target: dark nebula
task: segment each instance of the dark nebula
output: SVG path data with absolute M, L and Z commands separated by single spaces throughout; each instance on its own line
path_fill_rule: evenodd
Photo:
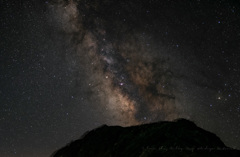
M 13 3 L 1 0 L 1 50 L 0 59 L 1 63 L 0 88 L 0 153 L 3 157 L 16 156 L 44 156 L 49 155 L 55 150 L 89 130 L 103 124 L 127 126 L 164 120 L 170 121 L 179 118 L 185 118 L 194 121 L 197 125 L 218 135 L 227 146 L 240 149 L 240 99 L 240 27 L 240 4 L 236 1 L 220 0 L 216 1 L 204 0 L 168 0 L 164 1 L 156 0 L 55 0 L 39 2 L 23 1 Z

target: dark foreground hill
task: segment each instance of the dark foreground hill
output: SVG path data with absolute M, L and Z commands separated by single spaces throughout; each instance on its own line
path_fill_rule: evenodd
M 218 157 L 240 157 L 240 150 L 234 150 L 225 146 L 223 142 L 214 134 L 197 127 L 193 122 L 184 119 L 180 119 L 173 122 L 161 122 L 130 127 L 110 126 L 105 125 L 89 132 L 82 138 L 71 143 L 54 153 L 51 157 L 164 157 L 168 156 L 173 157 L 201 157 L 205 156 Z

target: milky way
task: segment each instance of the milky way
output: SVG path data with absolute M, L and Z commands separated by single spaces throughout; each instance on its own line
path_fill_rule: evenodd
M 184 116 L 181 110 L 181 105 L 180 98 L 176 94 L 181 95 L 175 81 L 182 76 L 171 66 L 177 66 L 175 62 L 177 58 L 179 63 L 184 59 L 166 50 L 166 48 L 160 43 L 155 43 L 148 32 L 145 33 L 141 26 L 135 30 L 135 26 L 131 27 L 127 22 L 125 24 L 126 19 L 116 19 L 115 21 L 106 21 L 107 15 L 103 14 L 102 17 L 90 15 L 101 10 L 100 4 L 90 4 L 81 6 L 81 2 L 63 2 L 56 4 L 51 8 L 55 13 L 56 18 L 60 21 L 62 29 L 66 34 L 74 47 L 79 60 L 76 60 L 77 64 L 85 62 L 83 66 L 90 71 L 86 76 L 86 82 L 92 87 L 92 91 L 101 99 L 100 105 L 109 110 L 109 116 L 114 116 L 113 121 L 118 122 L 123 125 L 137 124 L 140 122 L 149 122 L 159 120 L 171 120 Z M 141 20 L 141 16 L 135 16 L 136 20 Z M 108 22 L 112 23 L 113 27 L 108 26 Z M 121 15 L 121 11 L 114 13 Z M 140 21 L 144 27 L 144 21 Z M 86 12 L 87 7 L 90 11 Z M 96 10 L 91 12 L 92 8 Z

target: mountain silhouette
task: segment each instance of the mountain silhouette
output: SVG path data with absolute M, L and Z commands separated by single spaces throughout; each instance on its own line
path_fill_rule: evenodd
M 54 153 L 51 157 L 164 157 L 168 156 L 173 157 L 200 157 L 204 156 L 223 157 L 240 157 L 240 151 L 229 148 L 214 134 L 198 127 L 191 121 L 184 119 L 179 119 L 172 122 L 165 121 L 154 123 L 128 127 L 110 126 L 105 125 L 86 133 L 82 138 L 72 142 Z

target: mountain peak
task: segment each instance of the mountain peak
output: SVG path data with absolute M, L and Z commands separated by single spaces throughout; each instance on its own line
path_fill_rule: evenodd
M 103 125 L 98 128 L 86 133 L 82 138 L 71 143 L 54 153 L 51 157 L 120 157 L 124 156 L 128 157 L 140 157 L 175 156 L 191 156 L 195 157 L 200 156 L 240 156 L 240 152 L 227 147 L 216 135 L 198 127 L 195 123 L 185 119 L 177 119 L 177 120 L 170 122 L 165 121 L 128 127 L 112 126 Z

